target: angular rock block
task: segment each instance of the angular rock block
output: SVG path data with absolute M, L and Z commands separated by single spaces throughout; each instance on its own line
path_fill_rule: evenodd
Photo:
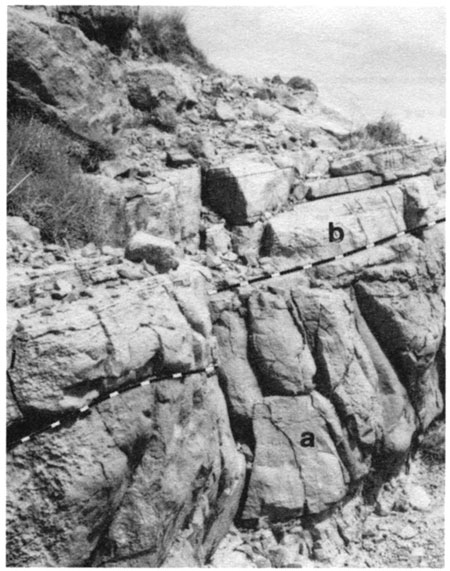
M 406 389 L 420 421 L 423 431 L 439 415 L 443 408 L 443 398 L 439 388 L 439 381 L 436 363 L 436 357 L 442 337 L 444 324 L 444 305 L 440 294 L 418 288 L 418 280 L 413 275 L 409 280 L 399 279 L 392 276 L 387 280 L 361 280 L 356 284 L 355 289 L 361 313 L 389 359 L 394 366 L 398 375 Z
M 207 173 L 202 197 L 205 203 L 209 206 L 218 214 L 226 219 L 229 224 L 235 225 L 253 223 L 266 212 L 282 207 L 287 201 L 291 186 L 289 170 L 281 170 L 272 165 L 242 156 L 230 160 L 221 168 L 210 169 Z
M 377 387 L 378 391 L 378 401 L 381 406 L 382 418 L 382 427 L 381 452 L 390 458 L 391 469 L 397 459 L 403 459 L 410 447 L 413 435 L 416 430 L 415 414 L 406 390 L 400 381 L 392 365 L 381 348 L 377 340 L 367 325 L 357 306 L 355 305 L 356 326 L 363 342 L 366 346 L 378 377 Z
M 346 494 L 348 478 L 347 472 L 340 459 L 327 425 L 333 422 L 333 418 L 327 419 L 323 414 L 321 403 L 324 398 L 314 391 L 311 395 L 294 397 L 266 397 L 261 405 L 255 407 L 254 420 L 254 430 L 256 441 L 255 458 L 250 480 L 248 494 L 243 515 L 243 519 L 254 519 L 265 515 L 274 520 L 298 517 L 306 511 L 311 514 L 319 513 L 340 501 Z M 307 439 L 311 433 L 313 436 L 314 446 L 308 446 L 312 441 Z
M 445 210 L 445 205 L 444 201 L 440 201 L 440 198 L 435 188 L 432 177 L 427 176 L 420 176 L 403 180 L 398 183 L 404 194 L 405 202 L 405 219 L 407 226 L 412 227 L 426 223 L 428 221 L 444 216 Z
M 137 231 L 130 239 L 127 244 L 125 251 L 125 257 L 134 262 L 140 262 L 144 261 L 155 266 L 158 271 L 163 273 L 178 267 L 179 263 L 176 255 L 177 253 L 175 244 L 167 239 L 155 236 L 143 231 Z
M 299 204 L 289 211 L 276 215 L 267 223 L 262 242 L 262 251 L 264 255 L 280 258 L 280 265 L 288 267 L 297 262 L 310 262 L 335 256 L 366 245 L 371 242 L 405 230 L 403 192 L 397 187 L 385 187 L 380 189 L 372 189 L 360 195 L 337 196 L 322 200 Z M 330 242 L 330 223 L 341 228 L 344 232 L 344 240 Z
M 157 180 L 144 184 L 123 186 L 123 193 L 126 199 L 125 216 L 128 234 L 132 234 L 139 230 L 143 230 L 153 235 L 172 240 L 177 243 L 183 242 L 196 248 L 199 243 L 199 236 L 201 201 L 201 186 L 200 171 L 198 167 L 184 169 L 182 173 L 176 172 L 167 173 L 164 182 Z
M 322 198 L 326 196 L 366 190 L 370 188 L 380 186 L 382 183 L 382 177 L 370 173 L 361 173 L 342 177 L 330 178 L 326 178 L 315 181 L 309 181 L 305 184 L 308 190 L 307 194 L 307 198 L 311 199 Z
M 213 330 L 218 342 L 218 372 L 228 403 L 233 430 L 240 439 L 244 441 L 251 440 L 253 409 L 256 403 L 262 402 L 262 394 L 257 379 L 249 361 L 248 336 L 245 319 L 238 314 L 239 304 L 233 301 L 233 294 L 224 294 L 223 299 L 214 299 L 211 303 L 211 313 L 214 324 Z
M 16 216 L 7 216 L 7 239 L 16 242 L 29 244 L 32 246 L 37 246 L 41 245 L 40 230 L 26 222 L 22 217 Z
M 238 256 L 244 258 L 249 263 L 256 262 L 259 255 L 260 244 L 264 229 L 264 226 L 262 222 L 256 222 L 255 224 L 244 226 L 235 226 L 232 230 L 231 237 L 232 249 Z
M 337 112 L 321 104 L 314 104 L 308 112 L 302 115 L 285 108 L 279 111 L 275 116 L 276 121 L 283 125 L 285 129 L 297 137 L 309 137 L 322 134 L 327 133 L 338 138 L 348 136 L 354 127 L 350 121 Z
M 230 105 L 220 99 L 216 104 L 214 112 L 215 112 L 215 118 L 220 121 L 224 122 L 235 121 L 236 119 L 236 115 L 233 109 Z
M 169 63 L 154 64 L 150 65 L 145 63 L 128 61 L 127 64 L 128 69 L 126 79 L 129 100 L 132 106 L 142 111 L 151 111 L 163 103 L 166 105 L 169 104 L 174 108 L 179 108 L 183 106 L 191 107 L 197 103 L 197 98 L 193 88 L 190 76 L 186 74 L 179 68 Z
M 261 387 L 266 395 L 292 395 L 307 394 L 314 389 L 313 378 L 316 372 L 316 367 L 306 340 L 304 331 L 300 322 L 296 323 L 283 296 L 268 292 L 259 291 L 251 295 L 248 304 L 248 328 L 251 360 L 257 371 Z
M 444 151 L 442 147 L 430 144 L 431 145 L 417 145 L 393 147 L 373 151 L 354 153 L 347 157 L 337 158 L 330 166 L 330 175 L 335 176 L 344 176 L 367 172 L 381 176 L 384 182 L 394 181 L 404 177 L 428 174 L 442 162 Z

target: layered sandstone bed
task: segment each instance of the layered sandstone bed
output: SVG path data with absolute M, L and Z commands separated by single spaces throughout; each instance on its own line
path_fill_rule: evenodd
M 98 144 L 99 137 L 115 136 L 120 150 L 117 158 L 100 162 L 98 170 L 83 176 L 108 198 L 109 244 L 100 249 L 92 244 L 77 250 L 42 243 L 38 232 L 18 218 L 8 219 L 8 479 L 8 564 L 12 566 L 199 566 L 208 562 L 232 524 L 251 526 L 295 521 L 304 558 L 320 553 L 309 541 L 311 519 L 334 521 L 340 509 L 362 500 L 360 491 L 397 473 L 423 433 L 443 411 L 444 315 L 444 225 L 425 226 L 444 217 L 445 150 L 433 144 L 413 144 L 364 152 L 344 151 L 351 124 L 322 105 L 314 90 L 212 74 L 202 74 L 145 59 L 140 52 L 136 12 L 125 9 L 110 14 L 46 8 L 31 10 L 11 8 L 9 30 L 10 96 L 14 102 L 59 121 L 76 137 Z M 178 117 L 173 134 L 142 123 L 142 113 L 165 105 Z M 359 252 L 323 265 L 248 285 L 247 280 L 355 251 Z M 112 22 L 121 31 L 120 44 L 108 46 L 104 37 Z M 343 240 L 330 241 L 330 224 L 342 230 Z M 387 237 L 393 238 L 368 250 L 364 247 Z

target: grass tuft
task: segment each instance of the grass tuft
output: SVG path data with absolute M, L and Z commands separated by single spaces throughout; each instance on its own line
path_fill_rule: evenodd
M 100 245 L 104 239 L 104 230 L 102 222 L 102 213 L 103 195 L 83 181 L 81 177 L 82 171 L 80 165 L 86 160 L 90 153 L 88 145 L 72 139 L 53 126 L 42 122 L 38 118 L 16 115 L 8 118 L 7 158 L 8 162 L 7 183 L 7 215 L 21 216 L 31 224 L 39 228 L 44 241 L 63 244 L 66 240 L 71 246 L 79 246 L 92 241 Z
M 351 134 L 347 144 L 348 149 L 370 150 L 386 146 L 396 146 L 408 143 L 408 138 L 402 130 L 400 123 L 391 118 L 386 112 L 378 121 L 369 123 L 362 129 Z
M 143 41 L 143 50 L 149 55 L 157 56 L 164 61 L 176 64 L 190 63 L 198 65 L 203 71 L 210 71 L 212 69 L 205 56 L 200 50 L 193 45 L 187 31 L 186 18 L 184 10 L 177 8 L 173 8 L 162 11 L 147 12 L 141 17 L 140 28 L 141 34 Z

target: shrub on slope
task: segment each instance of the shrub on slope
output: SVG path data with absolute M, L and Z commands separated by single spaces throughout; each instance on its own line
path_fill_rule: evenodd
M 43 241 L 62 243 L 66 240 L 72 247 L 93 241 L 99 244 L 103 241 L 102 218 L 102 196 L 82 181 L 80 163 L 88 157 L 89 150 L 86 146 L 73 140 L 51 125 L 42 123 L 39 119 L 17 115 L 8 118 L 7 158 L 8 162 L 7 183 L 7 211 L 9 215 L 21 216 L 31 224 L 40 228 Z
M 187 31 L 185 13 L 179 9 L 169 9 L 171 10 L 146 12 L 141 18 L 140 27 L 142 38 L 144 51 L 148 54 L 160 57 L 162 60 L 176 64 L 189 63 L 197 64 L 203 70 L 208 71 L 212 69 L 203 53 L 193 45 Z
M 388 114 L 384 113 L 378 121 L 369 123 L 362 129 L 353 133 L 348 142 L 348 147 L 351 149 L 370 150 L 378 147 L 389 146 L 395 146 L 405 144 L 409 141 L 402 129 L 400 123 L 392 119 Z

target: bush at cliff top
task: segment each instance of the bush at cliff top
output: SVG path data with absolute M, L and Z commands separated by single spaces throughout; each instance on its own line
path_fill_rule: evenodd
M 88 148 L 65 135 L 56 128 L 35 118 L 26 118 L 22 116 L 13 116 L 8 119 L 7 157 L 8 161 L 7 184 L 7 215 L 21 216 L 31 224 L 40 229 L 43 240 L 58 243 L 68 242 L 72 247 L 94 241 L 100 245 L 103 239 L 102 216 L 102 196 L 81 180 L 80 162 L 84 160 L 88 153 Z
M 387 146 L 391 145 L 391 146 L 403 144 L 406 142 L 407 138 L 403 132 L 399 123 L 395 121 L 386 114 L 383 115 L 379 121 L 372 123 L 368 123 L 365 128 L 367 135 L 375 141 Z
M 378 121 L 369 123 L 362 129 L 353 133 L 352 134 L 348 143 L 349 148 L 355 149 L 368 150 L 383 146 L 395 146 L 405 144 L 409 141 L 402 129 L 400 123 L 392 119 L 386 112 Z
M 143 15 L 140 24 L 140 29 L 143 42 L 143 48 L 146 53 L 150 55 L 155 55 L 161 58 L 162 60 L 176 64 L 189 63 L 195 63 L 206 71 L 211 69 L 204 54 L 197 48 L 192 43 L 188 34 L 186 24 L 184 11 L 178 9 L 171 9 L 161 12 L 148 12 Z

